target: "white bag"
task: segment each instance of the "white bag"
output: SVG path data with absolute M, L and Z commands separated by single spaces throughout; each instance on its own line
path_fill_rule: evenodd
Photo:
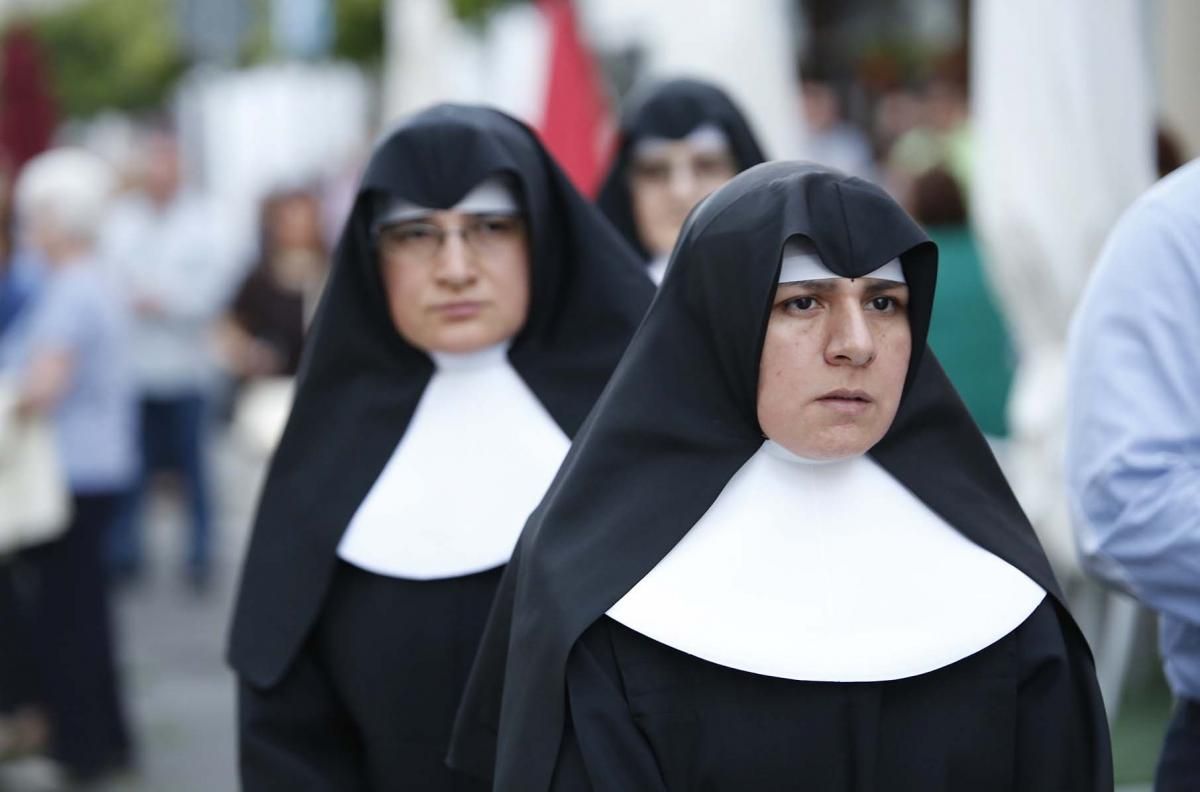
M 42 416 L 21 417 L 16 414 L 17 391 L 9 385 L 0 383 L 0 556 L 55 539 L 64 533 L 69 523 L 71 502 L 69 489 L 58 455 L 50 422 Z

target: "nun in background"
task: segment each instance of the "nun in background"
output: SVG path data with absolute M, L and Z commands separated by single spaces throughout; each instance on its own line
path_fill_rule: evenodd
M 653 85 L 633 96 L 621 122 L 616 158 L 601 188 L 597 203 L 608 218 L 642 256 L 655 283 L 661 283 L 670 254 L 688 213 L 702 199 L 738 173 L 764 161 L 765 156 L 741 111 L 723 91 L 711 84 L 690 79 L 676 79 Z
M 245 790 L 469 790 L 486 788 L 449 770 L 444 762 L 453 717 L 503 567 L 520 532 L 621 355 L 654 292 L 632 253 L 599 213 L 575 191 L 527 127 L 492 109 L 442 105 L 413 116 L 379 144 L 365 170 L 301 364 L 295 404 L 267 478 L 250 545 L 232 629 L 230 661 L 240 678 L 240 767 Z
M 925 344 L 936 275 L 936 248 L 882 189 L 809 164 L 779 162 L 755 167 L 712 195 L 689 219 L 658 297 L 551 488 L 526 527 L 504 578 L 457 721 L 451 765 L 494 779 L 495 790 L 873 790 L 1069 792 L 1113 789 L 1109 737 L 1087 645 L 1069 615 L 1041 548 L 974 424 Z

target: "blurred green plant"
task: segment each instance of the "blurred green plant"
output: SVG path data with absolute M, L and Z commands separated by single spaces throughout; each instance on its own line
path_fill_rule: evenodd
M 455 15 L 462 21 L 476 27 L 482 27 L 491 13 L 505 6 L 523 2 L 527 2 L 531 0 L 450 0 L 451 7 Z
M 383 59 L 385 35 L 384 30 L 384 0 L 334 0 L 335 33 L 333 50 L 335 57 L 352 61 L 369 66 L 378 65 Z
M 158 107 L 186 65 L 178 46 L 173 3 L 169 0 L 85 0 L 51 12 L 36 15 L 27 20 L 46 49 L 52 72 L 52 83 L 61 111 L 69 117 L 85 117 L 105 109 L 140 110 Z
M 59 107 L 66 116 L 82 118 L 106 109 L 137 111 L 159 108 L 189 64 L 177 31 L 178 20 L 175 0 L 79 0 L 54 10 L 33 14 L 27 20 L 45 47 L 52 70 L 52 81 Z M 333 0 L 335 35 L 332 56 L 375 68 L 383 61 L 385 47 L 385 0 Z M 269 24 L 270 0 L 251 0 L 252 25 L 240 61 L 244 66 L 272 58 Z M 458 19 L 477 28 L 483 25 L 490 14 L 503 6 L 532 0 L 447 0 Z

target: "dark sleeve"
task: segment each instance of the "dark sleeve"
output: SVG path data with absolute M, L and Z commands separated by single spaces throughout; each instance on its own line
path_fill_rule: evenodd
M 1019 630 L 1017 644 L 1019 669 L 1016 788 L 1025 792 L 1111 792 L 1114 785 L 1109 731 L 1090 652 L 1068 616 L 1059 614 L 1057 604 L 1049 595 Z
M 255 312 L 257 299 L 257 279 L 253 271 L 240 284 L 230 305 L 228 313 L 231 319 L 244 328 L 248 326 Z
M 354 792 L 368 789 L 361 747 L 352 722 L 342 706 L 325 671 L 306 646 L 298 656 L 293 666 L 277 685 L 263 689 L 241 681 L 238 691 L 239 745 L 239 769 L 243 792 L 277 792 L 282 789 L 312 792 Z
M 572 650 L 567 662 L 566 679 L 568 704 L 567 719 L 551 788 L 553 792 L 661 792 L 666 789 L 651 746 L 636 724 L 629 708 L 606 620 L 602 619 L 585 632 Z
M 500 716 L 519 563 L 519 554 L 514 554 L 503 573 L 458 710 L 452 732 L 446 763 L 452 769 L 488 781 L 494 777 Z

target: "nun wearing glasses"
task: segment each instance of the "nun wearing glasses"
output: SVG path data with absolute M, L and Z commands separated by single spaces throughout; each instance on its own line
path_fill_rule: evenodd
M 686 77 L 651 83 L 633 93 L 622 116 L 615 158 L 596 201 L 609 219 L 643 257 L 649 275 L 656 284 L 662 281 L 670 253 L 688 214 L 699 201 L 740 172 L 764 161 L 765 155 L 744 114 L 724 91 L 710 83 Z
M 506 571 L 456 725 L 451 764 L 491 779 L 497 792 L 653 792 L 779 790 L 806 792 L 1111 792 L 1113 782 L 1108 732 L 1089 649 L 1067 610 L 1044 554 L 977 429 L 926 345 L 936 274 L 936 248 L 890 197 L 867 182 L 801 162 L 763 164 L 736 177 L 699 206 L 686 224 L 658 296 L 546 497 L 529 522 Z
M 529 512 L 536 506 L 648 305 L 654 289 L 631 250 L 599 213 L 577 193 L 528 128 L 495 110 L 441 104 L 409 118 L 378 144 L 363 176 L 301 364 L 295 402 L 261 497 L 233 621 L 229 660 L 239 677 L 240 771 L 245 790 L 484 790 L 488 786 L 447 769 L 444 760 L 454 715 L 501 573 Z

